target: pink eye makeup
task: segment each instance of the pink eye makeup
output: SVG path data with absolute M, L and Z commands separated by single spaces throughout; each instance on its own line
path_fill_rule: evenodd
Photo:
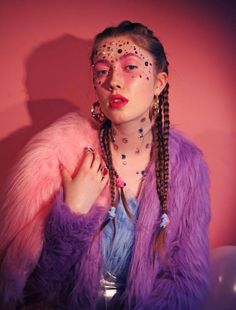
M 152 60 L 147 51 L 143 50 L 143 49 L 136 45 L 132 41 L 121 39 L 123 40 L 111 41 L 105 41 L 99 46 L 95 52 L 93 70 L 95 79 L 99 79 L 108 75 L 111 69 L 115 70 L 116 65 L 120 66 L 125 74 L 132 74 L 131 78 L 143 78 L 147 81 L 149 81 L 151 77 L 152 67 Z
M 93 66 L 93 74 L 94 78 L 98 78 L 104 76 L 105 76 L 109 73 L 110 67 L 109 63 L 104 61 L 97 61 Z

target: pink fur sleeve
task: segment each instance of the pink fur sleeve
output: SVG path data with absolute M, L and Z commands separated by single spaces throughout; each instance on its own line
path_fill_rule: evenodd
M 4 202 L 1 206 L 0 233 L 0 248 L 1 258 L 0 281 L 0 298 L 6 302 L 17 300 L 24 287 L 26 278 L 33 269 L 39 257 L 41 250 L 44 231 L 45 221 L 49 211 L 51 202 L 59 188 L 61 184 L 61 178 L 59 168 L 59 163 L 62 163 L 73 176 L 81 161 L 84 147 L 88 145 L 98 149 L 97 131 L 92 128 L 90 124 L 75 113 L 70 113 L 34 137 L 24 149 L 18 162 L 12 171 L 5 188 L 4 198 Z M 107 204 L 103 198 L 108 195 L 104 195 L 100 197 L 100 204 Z M 18 278 L 22 279 L 22 283 L 16 282 Z

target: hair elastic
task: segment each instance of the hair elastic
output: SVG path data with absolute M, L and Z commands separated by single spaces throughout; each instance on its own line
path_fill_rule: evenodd
M 110 221 L 111 220 L 114 218 L 115 218 L 116 214 L 116 208 L 113 206 L 112 206 L 109 211 L 108 213 Z
M 163 213 L 161 217 L 161 221 L 160 226 L 161 228 L 165 228 L 170 222 L 168 215 L 165 213 Z

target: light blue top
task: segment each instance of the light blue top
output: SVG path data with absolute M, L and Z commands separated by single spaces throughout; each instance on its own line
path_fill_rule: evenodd
M 120 199 L 116 213 L 115 221 L 116 225 L 116 233 L 114 239 L 112 243 L 114 228 L 112 221 L 107 224 L 103 231 L 102 247 L 102 251 L 104 264 L 103 276 L 101 280 L 101 286 L 104 288 L 100 295 L 99 307 L 96 309 L 109 309 L 109 301 L 115 294 L 118 290 L 122 291 L 125 287 L 130 261 L 131 261 L 132 249 L 134 243 L 135 229 L 135 223 L 128 216 Z M 132 199 L 128 199 L 127 202 L 131 213 L 134 219 L 137 219 L 137 215 L 138 207 L 136 200 Z

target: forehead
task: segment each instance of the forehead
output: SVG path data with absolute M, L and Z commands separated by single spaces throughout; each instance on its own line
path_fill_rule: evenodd
M 120 36 L 118 37 L 113 37 L 102 40 L 98 45 L 95 51 L 94 56 L 94 63 L 98 60 L 107 59 L 111 60 L 116 61 L 120 58 L 124 58 L 126 56 L 133 56 L 139 59 L 147 61 L 152 61 L 152 57 L 150 53 L 136 44 L 132 39 L 127 36 Z

